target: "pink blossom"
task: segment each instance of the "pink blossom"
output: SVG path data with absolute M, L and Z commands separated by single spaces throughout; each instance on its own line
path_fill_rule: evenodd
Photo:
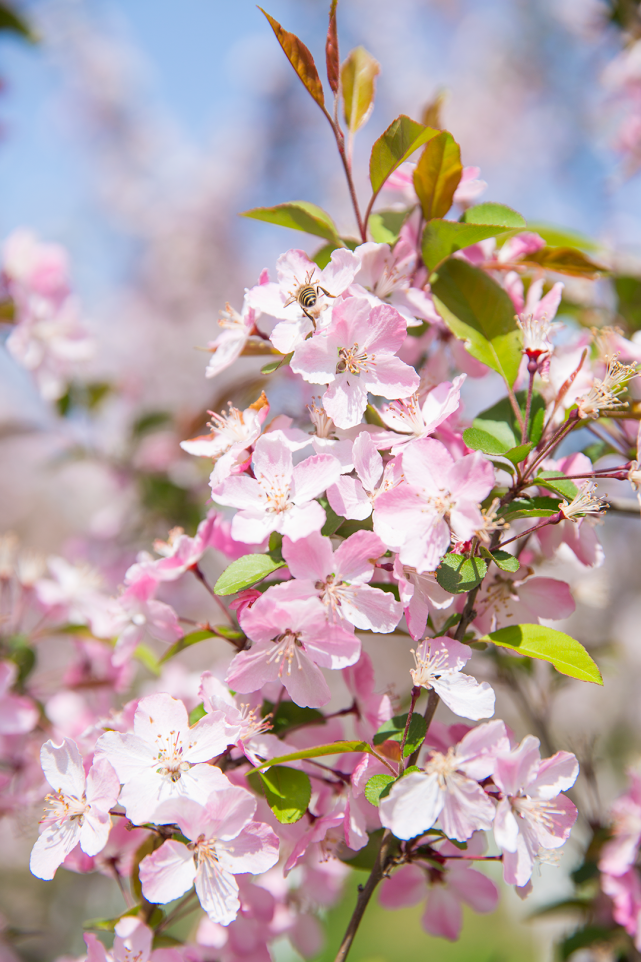
M 125 590 L 116 601 L 116 610 L 114 614 L 114 633 L 118 634 L 113 660 L 115 667 L 124 664 L 132 657 L 137 646 L 141 643 L 147 632 L 159 640 L 168 643 L 174 643 L 184 634 L 174 610 L 171 606 L 152 598 L 158 584 L 152 577 L 141 577 Z
M 494 713 L 495 695 L 493 690 L 487 682 L 479 683 L 473 676 L 462 673 L 462 669 L 473 654 L 469 647 L 453 639 L 445 637 L 425 639 L 414 654 L 416 667 L 410 670 L 414 686 L 435 690 L 446 705 L 457 715 L 474 720 L 491 717 Z
M 618 875 L 602 874 L 601 879 L 601 886 L 606 895 L 610 897 L 614 903 L 613 912 L 614 921 L 623 926 L 634 939 L 635 947 L 640 950 L 641 944 L 641 882 L 638 871 L 635 867 L 630 867 L 624 874 Z
M 503 850 L 504 881 L 522 887 L 529 881 L 535 860 L 542 850 L 556 849 L 566 841 L 577 816 L 576 806 L 561 792 L 573 786 L 578 774 L 578 762 L 573 754 L 562 751 L 547 759 L 541 760 L 538 739 L 528 734 L 514 750 L 497 755 L 493 775 L 494 782 L 504 796 L 499 802 L 494 823 L 494 835 L 497 843 Z
M 402 866 L 383 882 L 379 897 L 380 904 L 387 909 L 396 909 L 417 904 L 426 898 L 426 886 L 428 886 L 427 899 L 422 925 L 428 934 L 454 941 L 459 937 L 463 922 L 462 905 L 467 904 L 477 913 L 484 914 L 494 911 L 498 904 L 499 894 L 497 887 L 488 877 L 470 866 L 452 843 L 446 842 L 438 847 L 438 856 L 456 855 L 458 860 L 447 860 L 440 868 L 433 864 L 423 867 L 415 863 Z M 482 853 L 485 848 L 485 838 L 479 833 L 475 833 L 467 844 L 464 857 Z
M 262 427 L 269 412 L 269 404 L 263 392 L 258 400 L 241 412 L 230 404 L 228 414 L 212 414 L 211 434 L 181 442 L 181 447 L 188 453 L 202 457 L 210 457 L 216 462 L 211 478 L 212 488 L 216 487 L 232 474 L 238 473 L 251 456 L 250 449 L 261 434 Z
M 31 699 L 27 697 L 11 693 L 11 689 L 17 678 L 17 666 L 10 662 L 0 660 L 0 735 L 10 735 L 31 732 L 39 721 L 39 710 Z
M 575 604 L 568 585 L 564 582 L 551 578 L 531 577 L 531 569 L 521 569 L 517 573 L 498 572 L 485 578 L 475 601 L 475 608 L 477 615 L 474 621 L 475 627 L 483 634 L 511 624 L 528 623 L 538 623 L 541 619 L 555 620 L 569 617 L 575 611 Z
M 393 715 L 393 708 L 389 694 L 376 693 L 374 671 L 371 659 L 367 652 L 362 652 L 358 662 L 351 666 L 343 669 L 343 678 L 348 690 L 353 697 L 356 710 L 356 718 L 355 725 L 358 737 L 369 741 L 383 722 L 389 720 Z
M 479 178 L 480 168 L 473 166 L 464 167 L 459 184 L 454 193 L 453 202 L 467 208 L 487 189 L 487 183 Z
M 371 515 L 376 500 L 383 492 L 392 489 L 401 479 L 401 467 L 400 460 L 390 461 L 385 464 L 373 440 L 367 432 L 362 432 L 353 444 L 352 453 L 356 478 L 341 475 L 335 484 L 328 487 L 327 492 L 328 501 L 335 512 L 343 517 L 353 520 L 363 520 Z
M 458 745 L 449 749 L 446 755 L 435 751 L 431 752 L 423 770 L 405 775 L 394 783 L 388 796 L 382 799 L 379 810 L 382 824 L 403 840 L 413 838 L 430 829 L 439 818 L 443 830 L 448 837 L 463 841 L 469 838 L 476 829 L 487 829 L 491 827 L 495 811 L 494 803 L 477 782 L 492 773 L 496 755 L 509 746 L 503 721 L 494 721 L 479 726 L 466 734 Z
M 454 596 L 439 585 L 434 575 L 428 572 L 420 574 L 412 567 L 403 565 L 397 555 L 394 564 L 394 575 L 398 583 L 400 600 L 403 606 L 407 626 L 411 636 L 415 641 L 423 638 L 426 629 L 428 614 L 437 610 L 442 611 L 448 609 L 454 601 Z
M 13 296 L 34 294 L 60 305 L 70 293 L 69 260 L 66 250 L 61 245 L 41 242 L 33 232 L 25 229 L 20 229 L 13 232 L 6 240 L 3 246 L 3 273 L 10 287 Z
M 295 581 L 298 597 L 318 597 L 324 605 L 326 621 L 339 624 L 343 619 L 360 629 L 386 633 L 393 631 L 402 615 L 402 607 L 391 594 L 368 584 L 374 574 L 376 560 L 386 553 L 386 547 L 372 531 L 358 531 L 343 541 L 333 553 L 330 539 L 315 533 L 295 542 L 285 537 L 283 544 L 283 556 Z
M 37 877 L 48 880 L 53 878 L 57 869 L 77 844 L 89 857 L 98 854 L 106 845 L 111 825 L 110 809 L 117 803 L 120 787 L 116 773 L 108 760 L 96 758 L 86 778 L 81 756 L 76 745 L 71 739 L 65 739 L 59 746 L 49 740 L 42 746 L 40 755 L 43 772 L 54 792 L 46 797 L 49 807 L 41 823 L 41 833 L 32 850 L 30 864 L 31 871 Z
M 256 691 L 267 682 L 280 680 L 295 703 L 301 706 L 320 707 L 330 700 L 330 692 L 319 666 L 329 668 L 340 669 L 355 663 L 360 655 L 360 641 L 340 624 L 327 623 L 324 605 L 320 601 L 307 595 L 295 597 L 295 583 L 290 582 L 269 589 L 263 596 L 241 614 L 241 627 L 254 643 L 251 650 L 238 653 L 232 661 L 226 680 L 234 690 L 244 692 Z
M 225 721 L 222 712 L 209 713 L 190 728 L 186 709 L 182 702 L 163 693 L 142 697 L 135 713 L 133 735 L 112 731 L 102 734 L 96 745 L 97 756 L 108 758 L 124 785 L 119 799 L 131 821 L 137 824 L 157 820 L 156 810 L 163 801 L 174 798 L 204 801 L 212 791 L 226 787 L 228 782 L 221 770 L 205 763 L 222 753 L 238 736 L 238 726 L 233 727 Z
M 241 354 L 251 335 L 256 332 L 256 321 L 261 313 L 249 305 L 247 297 L 245 297 L 240 314 L 227 302 L 225 310 L 220 312 L 218 323 L 221 330 L 216 338 L 208 343 L 207 348 L 212 354 L 207 366 L 205 374 L 206 378 L 212 378 L 217 376 L 235 362 Z M 265 271 L 258 283 L 263 285 L 269 282 Z
M 251 709 L 249 704 L 241 701 L 237 696 L 233 696 L 223 684 L 209 672 L 203 672 L 199 692 L 203 700 L 206 712 L 222 712 L 226 722 L 230 727 L 238 729 L 236 745 L 254 765 L 258 765 L 261 760 L 284 754 L 287 750 L 283 742 L 274 735 L 269 734 L 270 722 L 262 719 L 260 713 L 262 698 Z
M 322 398 L 325 410 L 339 428 L 349 428 L 359 423 L 366 408 L 368 392 L 391 399 L 407 397 L 418 388 L 419 378 L 415 371 L 395 356 L 402 345 L 406 334 L 406 322 L 395 309 L 387 305 L 371 308 L 365 298 L 350 297 L 334 306 L 331 325 L 298 346 L 291 361 L 291 369 L 311 383 L 330 385 Z
M 292 249 L 280 256 L 277 262 L 278 281 L 259 285 L 248 290 L 246 296 L 247 303 L 266 314 L 281 321 L 273 329 L 270 339 L 278 351 L 289 354 L 315 326 L 309 314 L 317 325 L 321 319 L 322 313 L 328 309 L 333 301 L 345 292 L 353 281 L 360 264 L 355 254 L 345 248 L 334 250 L 326 267 L 321 271 L 302 250 Z M 310 285 L 317 291 L 317 302 L 305 313 L 297 299 L 298 291 Z
M 113 607 L 112 601 L 100 590 L 102 579 L 99 573 L 87 564 L 82 563 L 75 565 L 60 557 L 49 557 L 47 564 L 51 577 L 38 579 L 35 584 L 35 593 L 40 603 L 51 613 L 52 617 L 78 624 L 89 624 L 97 637 L 107 637 L 111 634 Z
M 212 921 L 226 926 L 235 919 L 240 908 L 238 884 L 233 876 L 246 873 L 257 874 L 270 869 L 278 859 L 278 839 L 268 825 L 252 820 L 256 807 L 256 799 L 247 791 L 235 785 L 212 792 L 204 805 L 189 799 L 165 801 L 158 812 L 164 823 L 175 823 L 190 841 L 190 845 L 171 840 L 165 841 L 161 847 L 143 859 L 140 866 L 140 877 L 145 898 L 152 902 L 166 903 L 180 897 L 194 885 L 201 905 Z
M 240 509 L 233 519 L 231 532 L 234 539 L 248 543 L 260 542 L 273 531 L 278 531 L 295 540 L 320 530 L 326 519 L 325 511 L 314 499 L 321 495 L 340 476 L 340 463 L 330 455 L 314 455 L 293 467 L 292 453 L 279 437 L 262 436 L 256 443 L 252 463 L 254 477 L 234 476 L 226 479 L 213 495 L 218 503 Z
M 600 871 L 613 876 L 623 875 L 636 861 L 641 835 L 641 776 L 634 772 L 629 772 L 630 784 L 626 792 L 613 803 L 610 810 L 613 823 L 612 828 L 612 837 L 603 847 L 599 864 Z
M 458 410 L 460 403 L 460 391 L 467 375 L 463 374 L 458 376 L 451 382 L 443 382 L 430 391 L 421 405 L 416 394 L 405 400 L 394 401 L 380 410 L 380 417 L 391 430 L 404 437 L 393 439 L 391 446 L 391 454 L 400 454 L 412 440 L 429 437 L 451 414 Z
M 455 460 L 442 443 L 432 438 L 414 441 L 403 453 L 402 461 L 405 480 L 392 490 L 381 495 L 377 500 L 374 515 L 374 529 L 388 547 L 398 549 L 401 562 L 413 567 L 420 573 L 434 570 L 450 545 L 450 530 L 461 541 L 468 541 L 483 524 L 479 504 L 490 492 L 494 483 L 494 471 L 491 463 L 478 452 Z
M 416 243 L 409 242 L 405 234 L 405 225 L 392 251 L 388 244 L 368 242 L 357 247 L 354 252 L 359 258 L 361 266 L 349 290 L 350 296 L 365 297 L 373 308 L 387 301 L 404 317 L 408 327 L 418 327 L 422 320 L 439 323 L 439 318 L 430 295 L 423 290 L 412 286 L 416 262 Z

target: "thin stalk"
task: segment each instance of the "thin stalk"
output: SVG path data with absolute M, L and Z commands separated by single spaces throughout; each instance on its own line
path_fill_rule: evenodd
M 515 535 L 499 544 L 497 548 L 501 549 L 506 545 L 532 534 L 541 528 L 551 524 L 558 524 L 563 518 L 562 512 L 559 512 L 545 519 L 520 534 Z
M 524 476 L 525 481 L 529 475 L 531 477 L 533 471 L 545 458 L 570 432 L 578 423 L 578 417 L 572 417 L 566 421 L 560 426 L 532 464 L 528 466 L 526 474 Z
M 519 426 L 523 432 L 525 428 L 524 420 L 516 397 L 509 383 L 505 381 L 509 399 Z
M 524 420 L 521 439 L 521 444 L 525 444 L 528 439 L 528 431 L 532 400 L 533 392 L 534 380 L 538 365 L 531 360 L 528 364 L 529 381 Z
M 359 892 L 357 903 L 347 928 L 339 950 L 335 958 L 335 962 L 345 962 L 366 909 L 377 886 L 384 876 L 391 862 L 390 853 L 395 840 L 391 831 L 386 828 L 375 864 L 364 886 L 359 886 Z
M 198 564 L 194 564 L 191 568 L 192 571 L 218 605 L 232 627 L 234 624 L 233 620 L 222 601 L 220 599 L 215 593 L 213 589 L 209 584 Z
M 404 751 L 409 731 L 414 710 L 416 702 L 421 692 L 420 686 L 413 686 L 411 694 L 411 701 L 401 743 L 399 768 L 402 769 L 403 765 Z

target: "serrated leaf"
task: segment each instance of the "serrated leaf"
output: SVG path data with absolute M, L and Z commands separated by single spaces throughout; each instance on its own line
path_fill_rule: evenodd
M 527 443 L 519 445 L 505 452 L 504 456 L 514 464 L 518 464 L 525 460 L 531 451 L 533 446 L 533 442 L 527 442 Z
M 467 428 L 463 433 L 463 439 L 467 447 L 492 455 L 504 455 L 515 447 L 516 439 L 510 426 L 506 422 L 475 419 L 471 428 Z
M 293 355 L 293 351 L 288 354 L 280 356 L 277 360 L 269 362 L 261 368 L 261 374 L 266 375 L 273 373 L 285 364 L 289 364 Z
M 436 577 L 439 585 L 452 594 L 469 592 L 481 582 L 487 571 L 487 562 L 481 557 L 467 558 L 458 554 L 450 553 L 445 555 L 436 571 Z
M 380 73 L 380 64 L 364 47 L 360 46 L 350 52 L 341 69 L 341 78 L 345 121 L 350 132 L 354 133 L 362 127 L 367 121 L 373 108 L 376 76 Z
M 515 572 L 519 570 L 520 566 L 519 560 L 508 552 L 503 550 L 496 550 L 490 553 L 493 561 L 502 570 L 508 572 Z
M 273 766 L 266 772 L 261 772 L 260 776 L 265 792 L 265 797 L 276 818 L 283 824 L 291 824 L 297 822 L 305 814 L 311 798 L 311 784 L 308 775 L 304 772 L 284 766 Z
M 491 202 L 485 202 L 468 208 L 462 215 L 461 221 L 466 224 L 500 226 L 504 229 L 521 231 L 528 228 L 525 219 L 517 212 L 508 206 Z
M 373 744 L 378 745 L 388 740 L 402 743 L 403 736 L 407 722 L 408 712 L 403 715 L 395 716 L 382 724 L 374 735 Z M 404 751 L 404 757 L 407 757 L 422 745 L 427 731 L 427 724 L 423 716 L 415 712 L 411 719 Z
M 521 361 L 521 335 L 516 325 L 514 306 L 508 294 L 491 278 L 483 271 L 458 258 L 450 258 L 431 276 L 430 283 L 435 305 L 440 315 L 455 336 L 465 341 L 467 350 L 477 359 L 502 375 L 510 386 L 515 382 Z
M 274 571 L 285 566 L 285 562 L 274 561 L 268 554 L 250 554 L 237 559 L 228 566 L 218 579 L 214 587 L 214 592 L 219 595 L 229 595 L 248 587 L 261 580 Z
M 270 207 L 261 207 L 242 212 L 240 216 L 254 219 L 318 236 L 342 246 L 342 242 L 335 225 L 330 216 L 323 209 L 312 203 L 305 201 L 292 201 Z
M 522 518 L 535 518 L 550 517 L 558 512 L 558 504 L 554 499 L 542 496 L 526 499 L 516 499 L 501 510 L 500 515 L 510 521 Z
M 336 95 L 339 85 L 339 52 L 337 32 L 337 28 L 336 9 L 338 0 L 332 0 L 329 16 L 329 24 L 326 42 L 326 66 L 328 81 L 332 92 Z
M 377 243 L 388 243 L 391 247 L 396 243 L 401 229 L 408 215 L 408 211 L 383 210 L 371 214 L 368 222 L 369 230 L 373 240 Z
M 384 773 L 380 773 L 371 777 L 367 782 L 364 791 L 366 799 L 375 807 L 379 806 L 381 796 L 384 790 L 389 788 L 395 780 L 393 775 Z
M 270 24 L 276 37 L 289 61 L 304 85 L 315 101 L 324 109 L 324 92 L 312 54 L 303 42 L 294 34 L 287 31 L 261 7 L 259 7 Z
M 463 169 L 460 158 L 460 147 L 448 131 L 442 131 L 428 142 L 419 159 L 413 175 L 414 187 L 420 202 L 426 221 L 445 217 L 453 202 L 453 197 L 462 175 Z
M 574 482 L 566 478 L 562 473 L 553 471 L 542 471 L 532 480 L 532 484 L 552 491 L 571 501 L 578 493 L 578 489 Z
M 611 273 L 608 268 L 593 261 L 581 251 L 575 248 L 562 246 L 564 247 L 544 247 L 527 255 L 520 263 L 535 264 L 547 270 L 568 275 L 589 278 L 595 278 L 602 275 Z
M 388 177 L 419 148 L 438 135 L 439 131 L 426 127 L 404 115 L 400 115 L 390 125 L 374 144 L 371 151 L 369 173 L 374 195 L 378 194 Z
M 489 642 L 515 651 L 521 655 L 550 662 L 562 674 L 599 685 L 603 684 L 600 672 L 596 664 L 583 646 L 577 641 L 563 632 L 536 624 L 526 624 L 515 626 L 510 626 L 488 634 L 477 640 L 484 642 Z
M 501 235 L 506 233 L 506 227 L 499 225 L 488 225 L 458 222 L 437 218 L 431 220 L 425 225 L 422 241 L 422 254 L 424 263 L 429 270 L 433 270 L 448 257 L 455 252 L 466 248 L 483 240 Z

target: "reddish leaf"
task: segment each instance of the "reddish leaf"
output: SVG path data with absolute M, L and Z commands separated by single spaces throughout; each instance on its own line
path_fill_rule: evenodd
M 294 34 L 287 31 L 261 7 L 259 7 L 269 22 L 285 54 L 302 82 L 316 102 L 324 109 L 324 94 L 322 86 L 312 54 L 303 42 Z
M 334 94 L 338 93 L 339 77 L 339 53 L 337 31 L 336 9 L 338 0 L 332 0 L 329 17 L 329 25 L 326 44 L 326 56 L 327 74 L 330 87 Z
M 532 263 L 554 272 L 581 277 L 592 278 L 604 273 L 609 273 L 607 268 L 593 261 L 578 249 L 570 247 L 544 247 L 535 252 L 528 254 L 527 258 L 524 263 Z
M 453 196 L 462 176 L 462 167 L 460 159 L 460 148 L 450 133 L 443 130 L 427 144 L 417 164 L 414 174 L 414 186 L 420 201 L 426 221 L 445 217 L 453 202 Z

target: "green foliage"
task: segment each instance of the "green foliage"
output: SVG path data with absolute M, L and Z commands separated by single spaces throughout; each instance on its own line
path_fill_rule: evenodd
M 377 808 L 380 802 L 381 797 L 385 797 L 395 780 L 393 775 L 385 773 L 380 773 L 371 777 L 367 782 L 364 791 L 366 799 Z
M 401 229 L 407 217 L 407 211 L 384 210 L 373 213 L 370 216 L 368 226 L 373 240 L 377 243 L 388 243 L 391 247 L 396 243 Z
M 430 270 L 434 269 L 452 254 L 488 238 L 504 234 L 506 229 L 502 226 L 464 223 L 436 218 L 429 221 L 424 228 L 422 243 L 422 254 L 425 265 Z
M 204 640 L 216 637 L 221 637 L 228 641 L 237 642 L 244 642 L 245 636 L 243 632 L 230 626 L 221 625 L 211 629 L 199 629 L 186 634 L 171 646 L 160 659 L 159 664 L 166 662 L 187 648 L 199 643 Z
M 600 685 L 604 684 L 599 669 L 584 647 L 577 641 L 564 633 L 541 625 L 525 624 L 500 629 L 483 636 L 480 641 L 487 642 L 507 648 L 529 657 L 549 661 L 561 674 Z
M 38 39 L 35 33 L 26 19 L 17 13 L 14 7 L 5 2 L 0 2 L 0 32 L 10 32 L 15 33 L 32 43 L 36 43 Z
M 344 863 L 355 869 L 363 871 L 370 872 L 374 866 L 379 852 L 384 830 L 382 828 L 370 833 L 367 845 L 355 853 L 348 849 L 339 851 L 338 856 Z M 398 850 L 398 842 L 394 841 L 390 854 L 395 854 Z
M 610 273 L 608 268 L 593 261 L 578 249 L 562 246 L 564 247 L 544 247 L 535 252 L 529 253 L 522 263 L 535 264 L 547 270 L 568 275 L 593 279 Z
M 613 281 L 618 299 L 618 312 L 625 320 L 632 330 L 637 330 L 641 328 L 641 278 L 632 276 L 617 276 Z
M 426 221 L 445 217 L 453 202 L 453 197 L 461 178 L 463 169 L 460 158 L 460 147 L 449 132 L 442 131 L 427 143 L 419 159 L 413 175 L 414 186 Z
M 487 553 L 500 569 L 507 572 L 515 572 L 519 570 L 520 566 L 519 560 L 508 552 L 503 550 L 495 550 Z
M 268 554 L 250 554 L 242 557 L 231 563 L 219 577 L 214 587 L 214 592 L 219 595 L 227 595 L 232 594 L 250 586 L 261 580 L 274 571 L 287 565 L 282 561 L 276 561 Z
M 140 497 L 143 507 L 153 515 L 166 521 L 171 526 L 177 525 L 188 531 L 195 531 L 201 519 L 201 504 L 196 500 L 197 494 L 175 484 L 165 473 L 141 473 L 138 478 Z
M 294 201 L 270 207 L 260 207 L 243 212 L 240 216 L 254 219 L 300 231 L 321 237 L 334 243 L 338 246 L 343 246 L 338 231 L 329 214 L 316 205 L 306 201 Z
M 461 221 L 466 224 L 502 226 L 504 229 L 521 231 L 527 228 L 526 220 L 517 212 L 505 205 L 491 202 L 485 202 L 468 208 L 461 217 Z
M 276 37 L 289 61 L 303 84 L 313 98 L 324 111 L 324 95 L 322 85 L 311 53 L 304 43 L 294 34 L 284 30 L 282 26 L 259 6 L 272 28 Z
M 104 399 L 113 391 L 112 386 L 107 382 L 92 382 L 86 383 L 73 381 L 69 384 L 66 393 L 56 401 L 58 412 L 63 417 L 69 415 L 72 411 L 81 410 L 92 412 L 96 410 Z
M 515 414 L 509 399 L 505 397 L 478 415 L 472 424 L 488 431 L 480 422 L 485 421 L 504 421 L 510 428 L 516 445 L 521 435 L 521 430 L 517 422 Z M 544 422 L 545 410 L 545 400 L 535 392 L 532 397 L 528 431 L 529 439 L 533 444 L 537 444 L 541 439 Z M 527 391 L 518 391 L 515 396 L 523 418 L 525 417 L 526 399 Z
M 346 753 L 368 753 L 373 755 L 379 757 L 366 742 L 341 740 L 332 743 L 301 750 L 263 762 L 258 768 L 292 761 Z
M 558 512 L 558 503 L 555 499 L 547 497 L 540 496 L 531 498 L 522 498 L 516 499 L 501 509 L 500 515 L 510 522 L 521 518 L 537 518 L 550 517 Z
M 25 682 L 33 670 L 37 662 L 37 655 L 35 650 L 30 646 L 28 636 L 17 634 L 10 637 L 7 644 L 8 656 L 11 661 L 15 664 L 18 670 L 15 685 L 18 691 L 22 691 Z
M 326 520 L 321 530 L 321 534 L 328 537 L 334 534 L 338 528 L 342 525 L 344 518 L 336 513 L 332 508 L 328 500 L 324 495 L 317 499 L 326 512 Z
M 445 555 L 435 572 L 438 584 L 450 593 L 465 593 L 476 587 L 483 579 L 487 571 L 487 562 L 482 558 L 478 557 L 470 558 L 454 553 L 450 553 Z
M 194 707 L 191 711 L 189 715 L 189 725 L 193 726 L 207 714 L 203 702 Z
M 341 78 L 345 120 L 349 131 L 353 134 L 367 122 L 373 108 L 375 88 L 375 78 L 380 72 L 380 64 L 364 47 L 360 46 L 350 52 L 341 69 Z
M 602 944 L 610 944 L 614 938 L 619 939 L 621 930 L 616 930 L 598 925 L 590 924 L 576 930 L 575 932 L 563 939 L 559 947 L 560 958 L 563 960 L 570 958 L 573 954 L 581 949 L 586 948 L 597 943 Z M 611 952 L 606 957 L 612 958 Z M 625 955 L 619 958 L 626 958 L 629 956 Z
M 279 736 L 292 729 L 308 725 L 322 725 L 326 724 L 325 718 L 322 712 L 308 707 L 301 707 L 288 700 L 282 700 L 274 711 L 274 704 L 265 699 L 262 708 L 263 717 L 272 714 L 271 721 L 273 733 Z
M 424 126 L 404 115 L 399 115 L 373 145 L 370 160 L 370 180 L 374 195 L 378 194 L 388 177 L 419 148 L 438 135 L 439 131 Z
M 281 356 L 276 359 L 265 364 L 261 369 L 261 374 L 268 375 L 273 373 L 285 364 L 289 364 L 293 356 L 293 352 Z
M 578 489 L 574 482 L 566 479 L 562 473 L 554 471 L 541 471 L 536 476 L 533 481 L 538 487 L 542 487 L 551 491 L 571 501 L 578 493 Z
M 516 324 L 513 304 L 507 293 L 483 271 L 458 258 L 450 258 L 441 265 L 430 280 L 432 293 L 437 310 L 454 335 L 466 342 L 466 348 L 471 355 L 503 376 L 507 384 L 511 386 L 515 381 L 521 361 L 521 336 Z
M 389 740 L 402 743 L 404 731 L 407 723 L 408 713 L 401 715 L 395 716 L 382 724 L 374 736 L 372 744 L 377 745 Z M 427 723 L 421 714 L 414 712 L 411 719 L 405 746 L 403 756 L 408 757 L 422 745 L 427 731 Z
M 164 411 L 152 411 L 141 416 L 133 423 L 131 431 L 133 439 L 139 439 L 147 434 L 166 427 L 171 424 L 172 420 L 171 413 Z
M 302 771 L 282 766 L 273 766 L 266 772 L 261 772 L 260 777 L 263 784 L 266 799 L 275 816 L 281 823 L 290 824 L 300 820 L 305 813 L 311 797 L 311 785 L 309 777 Z
M 551 247 L 568 247 L 579 248 L 590 251 L 595 251 L 599 248 L 595 242 L 576 231 L 547 224 L 535 222 L 528 225 L 528 230 L 537 234 Z
M 476 418 L 472 427 L 464 430 L 463 439 L 467 447 L 493 455 L 503 455 L 517 446 L 517 441 L 510 425 L 503 421 L 495 421 Z

